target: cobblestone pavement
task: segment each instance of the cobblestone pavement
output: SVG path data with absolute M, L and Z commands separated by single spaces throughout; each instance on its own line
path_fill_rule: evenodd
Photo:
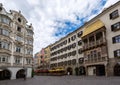
M 104 76 L 99 77 L 91 76 L 92 77 L 88 76 L 90 77 L 84 76 L 36 76 L 33 78 L 29 78 L 26 80 L 22 79 L 10 80 L 6 80 L 0 81 L 0 85 L 120 85 L 120 77 L 102 77 Z

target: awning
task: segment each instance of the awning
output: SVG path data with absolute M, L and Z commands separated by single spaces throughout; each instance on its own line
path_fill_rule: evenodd
M 99 29 L 104 26 L 103 22 L 99 20 L 97 20 L 97 21 L 89 25 L 84 29 L 82 37 L 83 37 Z

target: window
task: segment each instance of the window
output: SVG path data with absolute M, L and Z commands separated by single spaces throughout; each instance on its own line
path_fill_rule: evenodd
M 120 49 L 116 50 L 114 52 L 114 57 L 120 57 Z
M 21 52 L 21 47 L 16 47 L 16 52 L 20 52 L 19 53 Z
M 76 47 L 76 43 L 73 43 L 72 46 L 72 48 L 75 48 Z
M 7 49 L 9 49 L 9 44 L 6 42 L 2 42 L 2 48 Z
M 77 34 L 78 37 L 82 37 L 80 36 L 84 33 L 81 31 Z
M 72 51 L 71 53 L 74 57 L 76 55 L 76 51 Z
M 2 34 L 2 28 L 0 28 L 0 34 Z
M 76 59 L 73 59 L 72 62 L 73 65 L 77 64 L 76 63 Z
M 115 43 L 120 43 L 120 35 L 118 36 L 116 36 L 112 38 L 114 44 Z
M 70 38 L 68 38 L 68 43 L 70 43 Z
M 120 30 L 120 22 L 119 22 L 117 23 L 116 23 L 111 26 L 111 30 L 114 31 Z
M 18 22 L 21 22 L 21 18 L 18 18 Z
M 119 15 L 118 10 L 113 11 L 110 15 L 110 19 L 114 19 L 118 17 L 119 17 Z
M 21 32 L 21 27 L 18 26 L 17 29 L 17 31 Z
M 21 42 L 22 41 L 22 37 L 18 36 L 16 36 L 16 40 Z
M 31 30 L 27 30 L 27 35 L 29 36 L 33 36 L 33 32 Z
M 6 16 L 0 15 L 0 22 L 4 23 L 9 25 L 10 23 L 10 19 Z
M 81 44 L 82 46 L 82 41 L 80 39 L 78 42 L 79 47 Z
M 75 35 L 71 37 L 71 39 L 73 42 L 76 38 L 76 35 Z
M 2 42 L 0 40 L 0 48 L 2 48 Z
M 28 59 L 27 57 L 26 62 L 27 64 L 31 64 L 31 59 Z
M 9 49 L 9 43 L 0 41 L 0 48 Z
M 84 58 L 79 58 L 79 64 L 83 64 L 84 60 Z
M 7 36 L 9 36 L 9 31 L 4 29 L 0 28 L 0 34 Z
M 6 56 L 1 56 L 0 54 L 0 62 L 4 63 L 8 62 L 8 57 Z
M 27 49 L 27 53 L 25 54 L 32 54 L 33 53 L 32 49 Z
M 15 63 L 18 64 L 20 64 L 20 60 L 22 60 L 18 57 L 15 58 Z
M 27 44 L 28 44 L 32 45 L 33 43 L 33 41 L 31 40 L 27 40 Z
M 3 36 L 4 35 L 9 36 L 9 31 L 4 29 L 2 31 Z
M 77 51 L 79 52 L 77 53 L 82 54 L 82 48 Z

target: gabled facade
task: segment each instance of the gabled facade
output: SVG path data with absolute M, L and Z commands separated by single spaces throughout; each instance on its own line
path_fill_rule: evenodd
M 3 7 L 1 3 L 0 5 L 0 71 L 1 69 L 0 74 L 4 76 L 0 76 L 0 79 L 4 79 L 5 77 L 9 79 L 14 79 L 24 77 L 21 75 L 25 72 L 27 77 L 31 77 L 32 66 L 33 54 L 33 29 L 32 25 L 27 25 L 27 21 L 23 15 L 22 15 L 20 11 L 19 12 L 12 10 L 11 9 L 9 14 Z

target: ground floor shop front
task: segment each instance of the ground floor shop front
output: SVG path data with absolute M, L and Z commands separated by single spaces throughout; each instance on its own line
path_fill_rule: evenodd
M 83 76 L 81 75 L 90 76 L 120 76 L 120 62 L 116 62 L 112 63 L 100 63 L 87 65 L 79 66 L 67 66 L 66 69 L 66 73 L 70 75 L 78 75 Z

